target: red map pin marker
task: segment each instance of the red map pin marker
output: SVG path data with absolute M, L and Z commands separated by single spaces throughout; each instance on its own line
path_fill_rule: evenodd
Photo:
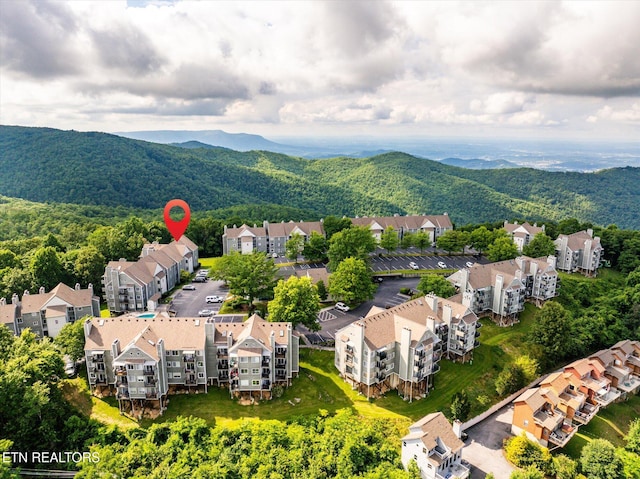
M 175 241 L 179 240 L 187 229 L 190 219 L 190 209 L 187 203 L 180 199 L 173 199 L 166 204 L 164 210 L 164 218 L 165 224 Z M 170 212 L 173 207 L 180 207 L 184 212 L 184 217 L 178 221 L 173 220 L 170 216 Z

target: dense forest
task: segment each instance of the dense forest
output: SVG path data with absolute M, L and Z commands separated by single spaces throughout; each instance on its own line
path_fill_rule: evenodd
M 524 168 L 497 170 L 468 170 L 400 153 L 389 153 L 368 158 L 337 158 L 322 160 L 309 160 L 263 151 L 238 152 L 221 148 L 202 148 L 188 149 L 127 139 L 103 133 L 83 133 L 50 129 L 0 126 L 0 194 L 34 201 L 106 206 L 112 208 L 123 206 L 150 209 L 162 208 L 169 199 L 178 197 L 186 200 L 194 211 L 204 211 L 250 204 L 295 206 L 310 216 L 441 213 L 446 211 L 459 224 L 523 216 L 533 220 L 558 220 L 569 216 L 603 225 L 615 223 L 622 228 L 640 228 L 640 169 L 627 167 L 592 173 L 558 173 Z

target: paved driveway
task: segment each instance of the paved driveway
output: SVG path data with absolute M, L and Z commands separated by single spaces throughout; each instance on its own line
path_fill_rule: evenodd
M 471 475 L 471 479 L 483 479 L 487 473 L 492 472 L 496 479 L 508 479 L 514 469 L 503 456 L 502 445 L 504 439 L 511 436 L 510 430 L 513 413 L 511 404 L 502 408 L 485 420 L 465 431 L 469 435 L 461 456 L 473 466 Z
M 218 295 L 225 299 L 229 291 L 223 288 L 223 281 L 218 281 L 210 280 L 204 283 L 193 283 L 196 288 L 196 291 L 190 291 L 178 290 L 172 295 L 173 299 L 171 305 L 171 309 L 176 311 L 176 317 L 198 317 L 198 311 L 204 309 L 208 309 L 215 312 L 219 311 L 221 307 L 221 303 L 206 303 L 205 298 L 208 296 Z

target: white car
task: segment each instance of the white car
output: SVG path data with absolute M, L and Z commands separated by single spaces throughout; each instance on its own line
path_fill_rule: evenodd
M 447 267 L 447 265 L 443 262 L 441 261 L 437 263 L 438 267 L 443 268 L 441 269 L 446 269 Z
M 215 312 L 212 310 L 207 309 L 203 309 L 198 312 L 199 317 L 207 317 L 212 316 Z
M 190 284 L 189 285 L 185 285 L 182 289 L 182 290 L 187 291 L 192 291 L 196 290 L 196 287 L 194 285 Z
M 224 301 L 222 297 L 218 296 L 207 296 L 205 300 L 206 300 L 206 303 L 221 303 Z
M 416 270 L 420 269 L 419 268 L 419 266 L 414 262 L 410 262 L 409 264 L 409 268 Z
M 339 302 L 335 304 L 335 309 L 336 309 L 343 312 L 348 312 L 350 309 L 351 308 L 342 302 Z
M 271 257 L 275 259 L 276 258 L 278 258 L 278 254 L 274 252 L 274 253 L 271 254 Z
M 469 268 L 473 266 L 475 264 L 471 262 L 466 262 L 466 266 Z

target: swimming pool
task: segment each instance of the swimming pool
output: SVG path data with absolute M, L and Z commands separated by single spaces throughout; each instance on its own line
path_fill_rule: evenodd
M 155 317 L 156 313 L 145 313 L 143 314 L 137 315 L 137 318 L 146 319 L 151 319 Z

